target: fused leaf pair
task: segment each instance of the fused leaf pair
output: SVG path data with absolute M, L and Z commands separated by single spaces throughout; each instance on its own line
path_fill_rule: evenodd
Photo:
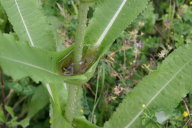
M 32 23 L 35 21 L 29 20 L 27 16 L 35 16 L 37 12 L 29 11 L 23 12 L 30 6 L 35 7 L 36 3 L 31 0 L 26 1 L 24 0 L 1 0 L 5 9 L 14 28 L 21 41 L 16 42 L 11 38 L 2 34 L 0 36 L 0 64 L 6 73 L 16 79 L 26 76 L 29 76 L 38 81 L 58 83 L 66 82 L 76 84 L 82 84 L 89 80 L 93 73 L 99 59 L 109 48 L 114 40 L 118 37 L 119 33 L 125 29 L 137 16 L 146 6 L 149 0 L 104 0 L 96 9 L 93 17 L 86 31 L 85 42 L 85 48 L 87 51 L 85 55 L 87 59 L 91 55 L 92 51 L 97 51 L 96 59 L 92 65 L 91 68 L 81 75 L 67 76 L 63 76 L 61 69 L 63 65 L 71 65 L 68 63 L 72 56 L 71 51 L 73 51 L 73 45 L 62 52 L 55 52 L 55 41 L 51 41 L 54 37 L 45 44 L 46 40 L 45 39 L 41 45 L 40 41 L 47 37 L 47 33 L 51 32 L 50 30 L 46 31 L 50 27 L 44 27 L 47 29 L 39 29 L 42 23 L 34 24 Z M 146 109 L 154 109 L 158 111 L 163 111 L 167 113 L 171 112 L 177 105 L 182 98 L 192 89 L 191 85 L 192 67 L 192 45 L 188 44 L 185 46 L 181 47 L 170 55 L 158 69 L 142 80 L 132 92 L 130 92 L 109 121 L 105 123 L 104 128 L 129 128 L 148 127 L 142 125 L 142 116 Z M 34 33 L 43 31 L 42 37 L 35 42 L 35 48 L 22 43 L 26 41 L 30 43 L 30 35 L 33 40 L 33 34 L 27 34 L 27 28 L 29 33 Z M 95 127 L 85 121 L 80 119 L 77 119 L 73 122 L 80 126 Z M 16 24 L 13 18 L 9 17 L 21 17 Z M 22 15 L 27 27 L 25 26 L 22 20 Z M 145 103 L 145 107 L 141 106 Z
M 23 77 L 29 76 L 37 82 L 41 81 L 46 83 L 49 82 L 61 83 L 66 82 L 76 84 L 82 84 L 86 82 L 94 71 L 92 67 L 87 72 L 88 74 L 79 75 L 73 76 L 75 74 L 71 74 L 71 76 L 63 76 L 66 75 L 62 72 L 63 64 L 69 63 L 72 58 L 72 54 L 68 54 L 72 51 L 73 46 L 69 48 L 62 52 L 56 52 L 56 42 L 52 33 L 51 26 L 47 23 L 47 19 L 42 13 L 40 4 L 36 1 L 30 0 L 27 1 L 23 0 L 1 0 L 1 4 L 2 4 L 9 18 L 9 21 L 12 23 L 13 27 L 19 38 L 18 42 L 13 36 L 7 35 L 1 33 L 0 44 L 1 45 L 0 60 L 1 65 L 5 73 L 12 76 L 15 79 L 19 79 Z M 70 56 L 70 60 L 68 59 Z
M 19 79 L 28 76 L 30 77 L 37 82 L 42 81 L 40 82 L 51 83 L 58 83 L 63 84 L 61 83 L 66 82 L 76 84 L 82 84 L 88 80 L 92 74 L 93 72 L 91 67 L 86 73 L 82 75 L 72 76 L 64 76 L 61 71 L 59 62 L 63 57 L 67 55 L 70 48 L 65 51 L 60 53 L 48 51 L 42 49 L 31 47 L 25 44 L 22 44 L 18 42 L 13 41 L 15 40 L 8 39 L 2 34 L 0 34 L 0 46 L 1 44 L 0 51 L 0 64 L 6 74 L 10 75 L 15 79 Z
M 98 61 L 100 57 L 104 54 L 121 31 L 123 31 L 137 16 L 146 6 L 148 0 L 143 0 L 142 2 L 139 0 L 105 0 L 97 7 L 95 12 L 93 18 L 87 28 L 85 39 L 85 44 L 87 51 L 84 55 L 88 58 L 94 58 L 96 55 L 96 59 L 91 62 L 83 62 L 85 63 L 82 67 L 82 75 L 69 74 L 69 76 L 63 76 L 66 75 L 60 71 L 64 70 L 71 65 L 70 61 L 72 56 L 70 53 L 73 49 L 73 47 L 68 48 L 62 52 L 56 52 L 56 42 L 52 33 L 51 27 L 47 22 L 47 18 L 43 14 L 41 10 L 41 5 L 39 1 L 29 0 L 1 0 L 1 4 L 2 4 L 15 31 L 19 38 L 19 41 L 15 42 L 14 38 L 9 39 L 1 34 L 1 41 L 0 62 L 3 69 L 5 73 L 11 76 L 16 79 L 28 76 L 32 77 L 35 81 L 51 82 L 55 82 L 59 83 L 66 82 L 74 84 L 82 84 L 89 80 L 93 74 Z M 89 57 L 89 52 L 90 54 L 93 48 L 97 53 L 93 57 Z M 92 61 L 91 59 L 84 59 L 87 61 Z M 26 42 L 29 46 L 25 44 Z M 6 51 L 2 49 L 7 49 Z

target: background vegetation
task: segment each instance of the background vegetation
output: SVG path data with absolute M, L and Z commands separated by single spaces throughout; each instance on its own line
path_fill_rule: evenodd
M 156 69 L 157 65 L 161 63 L 164 58 L 172 52 L 176 48 L 188 43 L 192 42 L 192 1 L 188 0 L 153 0 L 142 15 L 141 15 L 124 31 L 120 35 L 106 55 L 100 62 L 96 72 L 93 78 L 88 83 L 84 85 L 84 90 L 83 109 L 81 112 L 92 122 L 100 126 L 102 126 L 108 119 L 125 96 L 145 75 Z M 14 82 L 12 79 L 1 72 L 1 83 L 0 90 L 1 88 L 0 98 L 1 102 L 0 117 L 0 127 L 5 128 L 25 118 L 28 111 L 28 106 L 31 105 L 35 107 L 40 105 L 41 103 L 28 104 L 30 99 L 39 92 L 35 92 L 40 85 L 40 83 L 33 82 L 30 78 L 25 78 Z M 74 42 L 74 35 L 77 22 L 77 16 L 78 12 L 77 8 L 79 4 L 79 0 L 42 0 L 44 13 L 49 17 L 49 21 L 56 33 L 55 34 L 57 41 L 59 45 L 58 50 L 64 49 Z M 150 121 L 156 123 L 156 127 L 175 128 L 188 128 L 192 127 L 191 113 L 192 109 L 192 92 L 179 103 L 173 114 L 166 115 L 165 113 L 157 113 L 150 110 L 145 112 L 145 116 L 143 116 L 143 123 Z M 28 128 L 49 128 L 49 124 L 53 122 L 49 118 L 49 104 L 33 117 Z M 0 5 L 0 30 L 8 33 L 13 31 L 12 25 L 8 22 L 7 17 Z M 91 18 L 94 11 L 94 7 L 93 5 L 88 14 L 88 18 Z M 40 101 L 50 100 L 47 95 L 47 99 L 40 99 Z M 6 120 L 7 124 L 2 123 Z M 144 103 L 141 107 L 145 107 Z M 100 0 L 96 3 L 99 4 Z

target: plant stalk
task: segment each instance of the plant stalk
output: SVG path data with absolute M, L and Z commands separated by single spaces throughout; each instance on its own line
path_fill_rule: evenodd
M 81 2 L 79 8 L 78 19 L 78 23 L 76 32 L 75 41 L 74 56 L 73 63 L 74 61 L 74 69 L 75 73 L 78 73 L 80 69 L 80 64 L 82 59 L 83 51 L 84 40 L 85 34 L 86 25 L 87 19 L 87 15 L 89 7 L 89 3 L 85 2 Z
M 78 18 L 78 22 L 75 39 L 74 57 L 73 59 L 74 67 L 74 73 L 77 74 L 79 73 L 80 69 L 80 64 L 82 59 L 83 53 L 83 49 L 85 33 L 86 26 L 87 20 L 87 15 L 90 3 L 85 2 L 81 2 L 79 7 Z M 82 89 L 81 85 L 68 85 L 68 98 L 65 115 L 67 120 L 71 123 L 76 116 L 80 115 L 80 110 L 81 106 L 80 104 L 80 100 L 82 96 Z
M 68 99 L 67 103 L 66 110 L 65 114 L 67 119 L 71 124 L 72 122 L 75 117 L 80 116 L 81 105 L 80 101 L 82 96 L 82 90 L 81 86 L 77 85 L 70 85 L 72 84 L 68 85 Z

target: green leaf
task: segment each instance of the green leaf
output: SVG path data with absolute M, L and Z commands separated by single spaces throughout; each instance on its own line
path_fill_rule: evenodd
M 30 45 L 33 46 L 46 49 L 47 50 L 55 50 L 56 48 L 56 42 L 54 39 L 53 32 L 52 34 L 51 30 L 50 26 L 49 26 L 46 18 L 41 10 L 41 6 L 40 5 L 37 1 L 31 0 L 0 0 L 8 16 L 9 20 L 13 26 L 15 31 L 19 37 L 23 42 L 29 41 Z
M 14 112 L 12 108 L 8 106 L 5 106 L 6 111 L 10 114 L 13 119 L 15 117 Z
M 0 122 L 5 122 L 6 120 L 4 113 L 2 108 L 0 106 Z
M 16 123 L 18 124 L 14 125 L 17 126 L 19 125 L 23 127 L 24 128 L 25 128 L 29 125 L 30 121 L 30 118 L 26 117 L 28 118 L 26 118 L 21 121 Z
M 50 120 L 51 124 L 51 128 L 73 128 L 66 120 L 63 115 L 60 111 L 60 109 L 59 111 L 56 105 L 55 107 L 55 105 L 52 101 L 51 104 L 51 106 L 50 110 L 51 108 L 50 113 L 51 119 Z
M 28 78 L 24 78 L 18 81 L 11 82 L 9 81 L 5 81 L 5 85 L 7 85 L 7 87 L 10 87 L 8 88 L 14 90 L 15 93 L 24 95 L 28 96 L 34 93 L 36 88 L 36 87 L 30 85 L 29 80 L 31 80 L 27 77 Z
M 66 102 L 67 104 L 67 98 L 68 94 L 67 89 L 67 85 L 65 84 L 57 84 L 59 85 L 51 84 L 46 84 L 47 89 L 50 94 L 52 101 L 51 99 L 50 114 L 51 119 L 50 120 L 51 128 L 61 128 L 59 127 L 66 128 L 72 128 L 72 126 L 68 123 L 64 117 Z
M 90 25 L 89 25 L 86 33 L 85 40 L 86 45 L 93 45 L 97 47 L 101 47 L 99 48 L 100 52 L 100 56 L 104 54 L 108 49 L 111 45 L 112 43 L 125 28 L 141 13 L 146 7 L 149 0 L 104 0 L 96 9 L 92 20 L 91 21 Z
M 29 109 L 28 110 L 28 115 L 26 115 L 30 118 L 34 116 L 36 114 L 42 109 L 49 103 L 49 97 L 48 93 L 45 88 L 41 85 L 42 86 L 37 87 L 36 90 L 35 94 L 33 95 L 31 100 L 30 101 L 28 105 Z
M 35 115 L 42 109 L 47 105 L 48 105 L 49 101 L 49 97 L 48 93 L 45 88 L 41 85 L 40 86 L 36 88 L 36 91 L 34 95 L 33 95 L 31 100 L 29 101 L 28 106 L 28 112 L 27 117 L 18 123 L 20 125 L 23 127 L 27 127 L 29 124 L 31 118 Z
M 0 3 L 0 30 L 4 31 L 2 30 L 4 30 L 6 26 L 7 18 L 3 9 Z
M 188 44 L 187 46 L 181 47 L 173 52 L 169 57 L 167 57 L 158 70 L 151 73 L 146 77 L 131 91 L 120 105 L 117 110 L 112 116 L 110 120 L 106 124 L 105 122 L 104 128 L 135 128 L 146 127 L 141 125 L 142 123 L 142 116 L 145 111 L 145 109 L 150 110 L 162 111 L 168 113 L 172 112 L 181 100 L 192 88 L 191 84 L 192 82 L 191 75 L 192 77 L 192 45 Z M 146 104 L 143 109 L 142 104 Z
M 93 74 L 97 64 L 97 62 L 85 73 L 81 75 L 67 76 L 62 75 L 60 64 L 59 64 L 61 60 L 66 62 L 65 57 L 68 56 L 73 47 L 69 47 L 69 48 L 62 52 L 53 52 L 31 47 L 25 44 L 15 42 L 12 38 L 6 39 L 5 36 L 0 33 L 0 64 L 3 70 L 6 74 L 12 76 L 14 80 L 15 79 L 20 79 L 27 76 L 31 77 L 34 81 L 38 82 L 40 81 L 46 83 L 64 84 L 62 83 L 64 82 L 79 85 L 81 85 L 87 82 Z
M 79 118 L 75 118 L 73 121 L 74 126 L 75 124 L 75 128 L 102 128 L 100 127 L 99 127 L 93 124 L 84 118 L 82 117 L 77 117 Z
M 45 77 L 56 76 L 57 74 L 54 69 L 55 67 L 54 61 L 53 59 L 53 55 L 49 52 L 35 48 L 29 47 L 28 45 L 19 43 L 15 43 L 15 41 L 10 42 L 11 39 L 7 40 L 1 33 L 0 36 L 0 64 L 2 67 L 5 73 L 12 76 L 15 79 L 19 79 L 26 76 L 30 76 L 35 80 L 38 82 L 38 81 L 43 80 L 49 80 Z
M 92 2 L 96 0 L 94 0 L 79 0 L 82 2 Z
M 64 112 L 67 101 L 68 92 L 67 89 L 67 85 L 63 83 L 64 84 L 56 84 L 58 85 L 54 84 L 45 84 L 46 87 L 52 99 L 54 104 L 53 104 L 55 108 L 56 108 L 60 111 L 62 112 L 62 111 Z
M 53 95 L 53 99 L 57 100 L 62 112 L 66 111 L 65 110 L 66 105 L 68 96 L 68 86 L 70 86 L 65 83 L 62 84 L 58 85 L 55 85 L 51 84 L 51 88 Z M 54 97 L 55 95 L 55 99 Z

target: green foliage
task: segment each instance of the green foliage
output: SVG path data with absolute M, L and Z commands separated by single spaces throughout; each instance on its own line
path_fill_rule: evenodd
M 120 128 L 127 127 L 125 128 L 132 127 L 142 127 L 141 118 L 143 113 L 145 109 L 156 109 L 156 111 L 172 112 L 172 111 L 177 105 L 182 98 L 185 97 L 188 92 L 192 89 L 190 85 L 191 77 L 190 79 L 191 73 L 191 52 L 192 47 L 191 45 L 187 45 L 185 46 L 180 48 L 168 57 L 166 59 L 163 63 L 158 69 L 157 71 L 154 71 L 148 76 L 140 82 L 137 86 L 133 91 L 129 93 L 124 101 L 119 107 L 110 120 L 105 124 L 104 128 L 108 128 L 113 127 Z M 144 108 L 142 108 L 142 104 L 145 104 Z
M 83 2 L 92 2 L 96 0 L 94 0 L 80 0 Z
M 53 84 L 48 84 L 44 85 L 46 86 L 50 95 L 50 102 L 51 100 L 50 109 L 50 120 L 51 124 L 50 122 L 52 128 L 59 127 L 73 128 L 72 127 L 67 121 L 64 116 L 64 113 L 66 113 L 66 108 L 68 92 L 68 89 L 70 85 L 64 84 L 57 84 L 59 85 Z
M 73 128 L 66 120 L 63 115 L 63 114 L 59 108 L 58 110 L 58 107 L 53 104 L 55 103 L 51 103 L 50 114 L 52 124 L 51 122 L 51 128 L 57 128 L 58 126 L 58 128 L 62 127 L 67 128 Z
M 48 52 L 48 51 L 43 50 L 35 48 L 33 48 L 21 43 L 17 43 L 11 42 L 5 38 L 2 34 L 0 34 L 1 38 L 0 39 L 0 43 L 2 47 L 0 49 L 0 62 L 3 69 L 6 74 L 11 75 L 14 79 L 18 79 L 22 78 L 26 76 L 30 76 L 34 80 L 37 82 L 42 81 L 46 83 L 50 83 L 53 82 L 57 83 L 61 83 L 65 81 L 71 83 L 80 84 L 85 82 L 90 78 L 90 74 L 92 74 L 96 65 L 95 65 L 86 72 L 86 75 L 72 76 L 63 76 L 60 68 L 60 65 L 58 65 L 58 60 L 61 60 L 63 55 L 67 55 L 70 48 L 61 53 Z M 13 54 L 8 51 L 14 52 L 14 54 Z M 7 47 L 7 49 L 4 48 Z M 77 80 L 79 81 L 74 81 Z
M 9 20 L 13 26 L 15 31 L 19 37 L 21 41 L 25 42 L 28 41 L 31 46 L 33 46 L 46 49 L 47 50 L 55 50 L 56 46 L 54 38 L 51 30 L 49 25 L 48 25 L 46 17 L 43 14 L 41 10 L 41 6 L 40 6 L 39 2 L 32 0 L 7 0 L 1 0 L 1 3 L 6 11 L 7 14 L 9 18 Z
M 43 109 L 49 102 L 49 96 L 47 90 L 45 90 L 45 89 L 42 85 L 38 87 L 37 86 L 35 93 L 31 99 L 28 105 L 29 106 L 28 109 L 28 113 L 27 118 L 31 118 L 32 117 L 39 112 L 39 110 Z
M 0 30 L 3 31 L 4 31 L 6 25 L 7 19 L 7 18 L 3 9 L 0 3 Z
M 6 83 L 6 85 L 9 89 L 13 89 L 16 93 L 23 95 L 28 95 L 28 96 L 34 93 L 35 89 L 35 87 L 31 84 L 30 83 L 30 78 L 22 78 L 24 79 L 20 79 L 19 81 L 14 82 L 6 81 L 5 85 Z
M 5 122 L 6 120 L 5 116 L 3 112 L 3 109 L 0 109 L 0 122 Z
M 75 118 L 73 121 L 73 125 L 74 123 L 75 128 L 101 128 L 91 123 L 84 118 L 80 117 L 79 118 Z
M 74 37 L 77 20 L 76 21 L 77 8 L 81 2 L 74 0 L 42 0 L 42 2 L 29 0 L 0 0 L 12 26 L 7 22 L 7 18 L 3 10 L 0 5 L 0 30 L 4 33 L 13 31 L 16 33 L 0 34 L 0 64 L 4 73 L 12 77 L 16 82 L 4 77 L 6 89 L 0 88 L 6 95 L 11 96 L 14 91 L 14 101 L 18 94 L 27 97 L 27 103 L 22 101 L 19 108 L 12 107 L 13 101 L 6 102 L 5 110 L 9 117 L 0 108 L 0 126 L 15 127 L 19 125 L 23 127 L 48 127 L 48 121 L 52 128 L 99 128 L 96 124 L 105 128 L 114 128 L 143 127 L 150 128 L 163 127 L 163 123 L 169 118 L 173 119 L 168 121 L 166 127 L 187 127 L 187 117 L 183 116 L 183 111 L 190 111 L 187 106 L 189 101 L 185 101 L 174 111 L 175 108 L 191 89 L 190 85 L 191 67 L 191 28 L 192 24 L 191 15 L 192 9 L 182 1 L 171 1 L 170 3 L 163 1 L 154 1 L 150 3 L 145 12 L 139 15 L 146 7 L 149 0 L 98 0 L 90 8 L 88 15 L 89 20 L 85 38 L 85 50 L 83 54 L 82 64 L 80 69 L 82 74 L 78 75 L 72 72 L 74 52 L 74 45 L 65 48 L 72 43 Z M 73 84 L 80 86 L 85 83 L 92 77 L 100 58 L 107 52 L 107 57 L 102 59 L 96 76 L 86 85 L 83 100 Z M 50 102 L 50 120 L 40 112 L 47 112 L 45 108 Z M 155 72 L 156 62 L 161 62 L 165 58 L 165 60 Z M 139 83 L 136 87 L 132 89 L 140 80 L 145 74 L 151 73 Z M 46 120 L 42 123 L 35 124 L 42 116 Z M 81 101 L 85 105 L 83 114 L 81 108 Z M 136 21 L 129 27 L 126 27 L 137 17 Z M 67 120 L 70 116 L 75 119 L 72 121 Z M 109 48 L 114 41 L 113 47 L 108 51 Z M 73 113 L 66 113 L 73 109 Z M 111 113 L 116 110 L 110 119 Z M 54 37 L 51 31 L 54 30 Z M 81 0 L 86 2 L 91 0 Z M 175 48 L 179 48 L 172 53 Z M 119 105 L 120 101 L 124 102 Z M 48 16 L 44 16 L 43 12 Z M 171 53 L 169 57 L 165 57 Z M 26 76 L 33 79 L 26 78 Z M 104 124 L 108 119 L 110 120 Z
M 53 55 L 50 53 L 46 51 L 35 48 L 30 47 L 24 44 L 13 42 L 11 42 L 5 38 L 2 34 L 0 34 L 1 38 L 0 37 L 1 50 L 0 57 L 1 61 L 0 62 L 6 74 L 12 75 L 13 78 L 18 79 L 19 79 L 26 76 L 30 76 L 36 80 L 37 82 L 41 80 L 40 79 L 44 81 L 46 78 L 45 79 L 42 77 L 46 77 L 48 76 L 43 73 L 47 73 L 51 75 L 51 76 L 55 76 L 56 74 L 54 67 L 55 63 L 53 59 Z M 20 71 L 24 71 L 24 74 L 20 72 Z M 13 68 L 16 66 L 18 68 Z M 50 79 L 49 77 L 47 80 Z M 11 52 L 11 53 L 9 52 L 10 50 Z M 31 70 L 30 71 L 30 72 L 27 71 Z M 6 50 L 5 48 L 6 46 Z M 38 77 L 37 75 L 38 73 Z
M 105 0 L 97 7 L 94 13 L 92 20 L 90 21 L 90 25 L 88 26 L 87 33 L 85 37 L 85 41 L 86 45 L 90 46 L 90 48 L 95 47 L 101 47 L 98 49 L 100 55 L 97 56 L 99 56 L 103 55 L 109 48 L 110 47 L 112 43 L 125 28 L 145 9 L 148 2 L 148 0 L 141 0 L 143 1 L 137 0 L 118 0 L 120 1 L 114 0 Z
M 33 29 L 34 28 L 28 28 L 28 27 L 25 22 L 24 18 L 23 14 L 22 16 L 22 11 L 19 5 L 21 5 L 20 4 L 24 6 L 26 4 L 27 6 L 24 7 L 30 6 L 29 5 L 31 3 L 26 2 L 22 2 L 20 3 L 16 1 L 12 2 L 8 1 L 4 2 L 4 1 L 2 2 L 10 18 L 14 17 L 12 16 L 13 12 L 17 12 L 18 10 L 18 20 L 22 21 L 23 24 L 16 24 L 15 26 L 20 26 L 15 28 L 16 31 L 19 30 L 23 30 L 22 29 L 19 28 L 22 26 L 26 32 L 21 32 L 24 33 L 25 33 L 25 39 L 26 37 L 28 38 L 24 40 L 28 40 L 32 46 L 40 47 L 43 48 L 47 48 L 44 46 L 37 46 L 42 43 L 38 40 L 37 42 L 39 43 L 35 44 L 34 45 L 32 40 L 34 39 L 31 35 L 30 37 L 30 33 L 33 33 Z M 57 80 L 53 80 L 58 74 L 56 70 L 56 73 L 55 71 L 58 66 L 55 66 L 55 63 L 58 63 L 53 60 L 54 59 L 59 57 L 56 57 L 50 53 L 49 52 L 50 56 L 51 57 L 47 58 L 47 62 L 43 60 L 42 60 L 44 55 L 41 53 L 38 54 L 41 54 L 41 58 L 39 62 L 38 59 L 34 62 L 39 64 L 34 64 L 31 66 L 42 70 L 43 68 L 44 72 L 45 72 L 49 73 L 51 76 L 53 81 L 59 81 Z M 117 20 L 116 19 L 119 14 L 122 15 L 119 11 L 124 8 L 125 5 L 130 5 L 130 3 L 132 3 L 136 4 L 138 3 L 124 1 L 123 3 L 119 3 L 117 7 L 115 12 L 110 12 L 111 17 L 105 20 L 109 20 L 109 24 L 113 25 L 113 19 L 115 20 Z M 26 61 L 27 60 L 23 58 L 17 59 L 15 60 L 16 57 L 4 56 L 7 54 L 5 53 L 1 53 L 4 54 L 1 58 L 6 59 L 13 62 L 19 63 L 25 65 L 27 64 L 27 67 L 30 67 L 32 62 L 23 62 L 21 61 L 24 60 Z M 36 81 L 40 81 L 41 80 L 37 78 L 41 78 L 42 80 L 42 81 L 51 82 L 51 79 L 49 78 L 44 79 L 42 77 L 38 77 L 35 75 L 34 74 L 38 74 L 37 72 L 33 74 L 26 74 L 25 75 L 34 77 Z M 136 14 L 131 17 L 129 17 L 130 21 L 135 18 L 138 13 L 142 10 L 136 10 L 134 11 L 135 13 Z M 19 75 L 19 76 L 14 75 L 13 77 L 14 77 L 17 79 L 21 77 L 23 77 L 23 75 Z M 14 8 L 9 9 L 9 7 L 7 7 L 11 5 L 13 5 Z M 143 6 L 147 3 L 144 2 L 139 5 Z M 28 20 L 29 18 L 29 24 L 30 22 L 30 18 L 26 17 L 25 19 Z M 48 28 L 45 26 L 41 26 L 43 29 Z M 45 63 L 48 67 L 42 67 Z M 128 10 L 122 10 L 122 14 L 123 13 Z M 47 37 L 45 34 L 45 37 L 41 37 L 41 39 L 43 39 Z M 100 20 L 96 18 L 95 20 L 96 22 Z M 97 64 L 94 64 L 92 70 L 96 65 Z M 19 36 L 23 34 L 17 33 Z M 11 21 L 15 21 L 16 20 L 10 19 Z M 103 36 L 106 36 L 105 33 L 105 31 Z M 30 58 L 34 55 L 31 54 L 32 56 L 28 58 L 32 59 Z M 124 19 L 124 23 L 126 21 L 128 21 Z M 28 50 L 24 50 L 28 52 L 30 51 Z M 39 26 L 37 24 L 37 27 L 33 27 L 36 28 Z M 36 58 L 38 58 L 39 57 L 33 56 Z M 11 74 L 10 71 L 9 69 L 9 73 L 10 74 Z M 47 75 L 43 75 L 46 77 L 47 77 Z M 32 32 L 29 32 L 30 29 Z M 12 48 L 11 51 L 14 51 Z M 44 54 L 48 54 L 49 53 L 44 53 Z M 37 14 L 41 14 L 40 12 Z M 96 12 L 96 16 L 97 18 L 97 14 Z M 105 26 L 104 28 L 103 32 L 105 29 Z M 16 49 L 15 47 L 15 51 L 16 53 Z M 20 53 L 21 55 L 21 51 L 19 51 Z M 73 77 L 69 77 L 69 79 L 71 78 Z M 49 45 L 51 46 L 50 42 Z M 13 65 L 9 66 L 12 67 Z M 103 9 L 105 7 L 104 5 Z M 112 19 L 111 19 L 112 17 L 114 18 Z M 38 33 L 36 32 L 34 32 L 34 33 Z M 112 41 L 113 40 L 109 41 L 112 42 Z M 13 57 L 14 58 L 14 62 L 13 59 Z M 88 80 L 87 78 L 86 82 Z M 34 6 L 35 7 L 36 3 Z M 20 22 L 15 22 L 18 23 Z M 25 49 L 27 48 L 22 48 Z M 41 65 L 40 63 L 41 60 Z M 4 71 L 7 72 L 8 72 L 8 71 Z

